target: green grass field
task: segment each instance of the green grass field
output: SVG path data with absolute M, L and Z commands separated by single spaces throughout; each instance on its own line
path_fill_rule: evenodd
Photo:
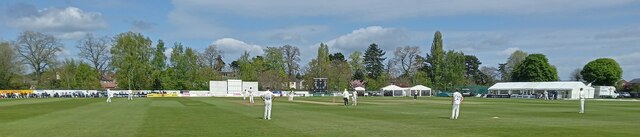
M 258 99 L 254 105 L 247 104 L 240 98 L 137 98 L 133 101 L 128 101 L 124 98 L 117 98 L 111 103 L 105 103 L 105 98 L 93 99 L 0 99 L 0 136 L 27 136 L 31 137 L 72 136 L 115 136 L 119 137 L 134 136 L 308 136 L 470 136 L 476 137 L 490 136 L 640 136 L 640 102 L 606 101 L 587 100 L 586 114 L 577 114 L 579 101 L 551 101 L 516 99 L 500 99 L 466 98 L 461 108 L 461 114 L 458 120 L 450 120 L 451 107 L 449 98 L 425 97 L 415 101 L 411 98 L 373 97 L 360 97 L 358 107 L 341 107 L 341 98 L 336 98 L 336 103 L 332 103 L 332 97 L 309 97 L 297 98 L 295 102 L 289 102 L 284 98 L 277 98 L 274 103 L 272 121 L 262 120 L 263 110 L 263 102 Z

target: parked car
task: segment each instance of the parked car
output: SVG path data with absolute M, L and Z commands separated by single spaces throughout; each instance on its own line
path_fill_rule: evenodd
M 631 96 L 629 92 L 620 92 L 618 96 L 618 98 L 630 98 Z

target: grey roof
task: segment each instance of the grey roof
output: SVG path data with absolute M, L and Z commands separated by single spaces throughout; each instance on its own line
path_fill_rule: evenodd
M 628 83 L 635 84 L 640 84 L 640 78 L 635 78 L 637 79 L 634 79 L 628 82 Z

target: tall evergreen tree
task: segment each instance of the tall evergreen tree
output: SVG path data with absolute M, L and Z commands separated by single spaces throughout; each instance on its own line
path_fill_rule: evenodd
M 430 55 L 429 53 L 426 58 L 426 62 L 428 63 L 427 68 L 431 73 L 429 74 L 430 78 L 433 82 L 435 89 L 440 89 L 444 88 L 447 83 L 443 83 L 443 65 L 445 54 L 443 47 L 443 44 L 442 35 L 440 31 L 436 31 L 434 35 L 433 43 L 432 43 Z
M 383 58 L 383 56 L 387 53 L 377 47 L 379 46 L 378 45 L 374 43 L 372 43 L 365 52 L 364 59 L 364 63 L 365 69 L 369 77 L 373 79 L 376 79 L 382 75 L 384 71 L 384 66 L 383 61 L 387 58 Z

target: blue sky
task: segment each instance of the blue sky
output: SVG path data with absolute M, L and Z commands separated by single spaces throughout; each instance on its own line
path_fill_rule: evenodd
M 0 2 L 0 40 L 8 41 L 15 40 L 18 34 L 26 29 L 52 34 L 61 39 L 66 47 L 60 58 L 76 57 L 75 40 L 91 32 L 95 35 L 110 37 L 122 32 L 131 31 L 139 32 L 155 41 L 161 39 L 169 43 L 180 42 L 187 46 L 200 50 L 211 44 L 216 45 L 223 50 L 226 63 L 235 60 L 245 49 L 255 55 L 262 54 L 261 49 L 268 46 L 280 46 L 288 44 L 301 48 L 303 65 L 315 56 L 319 43 L 328 43 L 331 52 L 341 52 L 346 55 L 356 51 L 364 51 L 370 43 L 378 43 L 391 59 L 394 48 L 405 46 L 419 46 L 423 56 L 429 51 L 434 32 L 438 30 L 443 33 L 445 48 L 464 52 L 465 54 L 476 55 L 485 66 L 497 67 L 499 63 L 506 62 L 508 55 L 515 50 L 522 50 L 531 53 L 544 53 L 549 59 L 550 63 L 558 68 L 560 79 L 567 80 L 574 69 L 581 68 L 589 61 L 602 57 L 615 58 L 624 70 L 623 78 L 627 80 L 640 77 L 640 4 L 638 0 L 494 0 L 398 0 L 394 1 L 382 0 L 241 0 L 226 1 L 218 0 L 69 0 L 23 1 L 6 0 Z

